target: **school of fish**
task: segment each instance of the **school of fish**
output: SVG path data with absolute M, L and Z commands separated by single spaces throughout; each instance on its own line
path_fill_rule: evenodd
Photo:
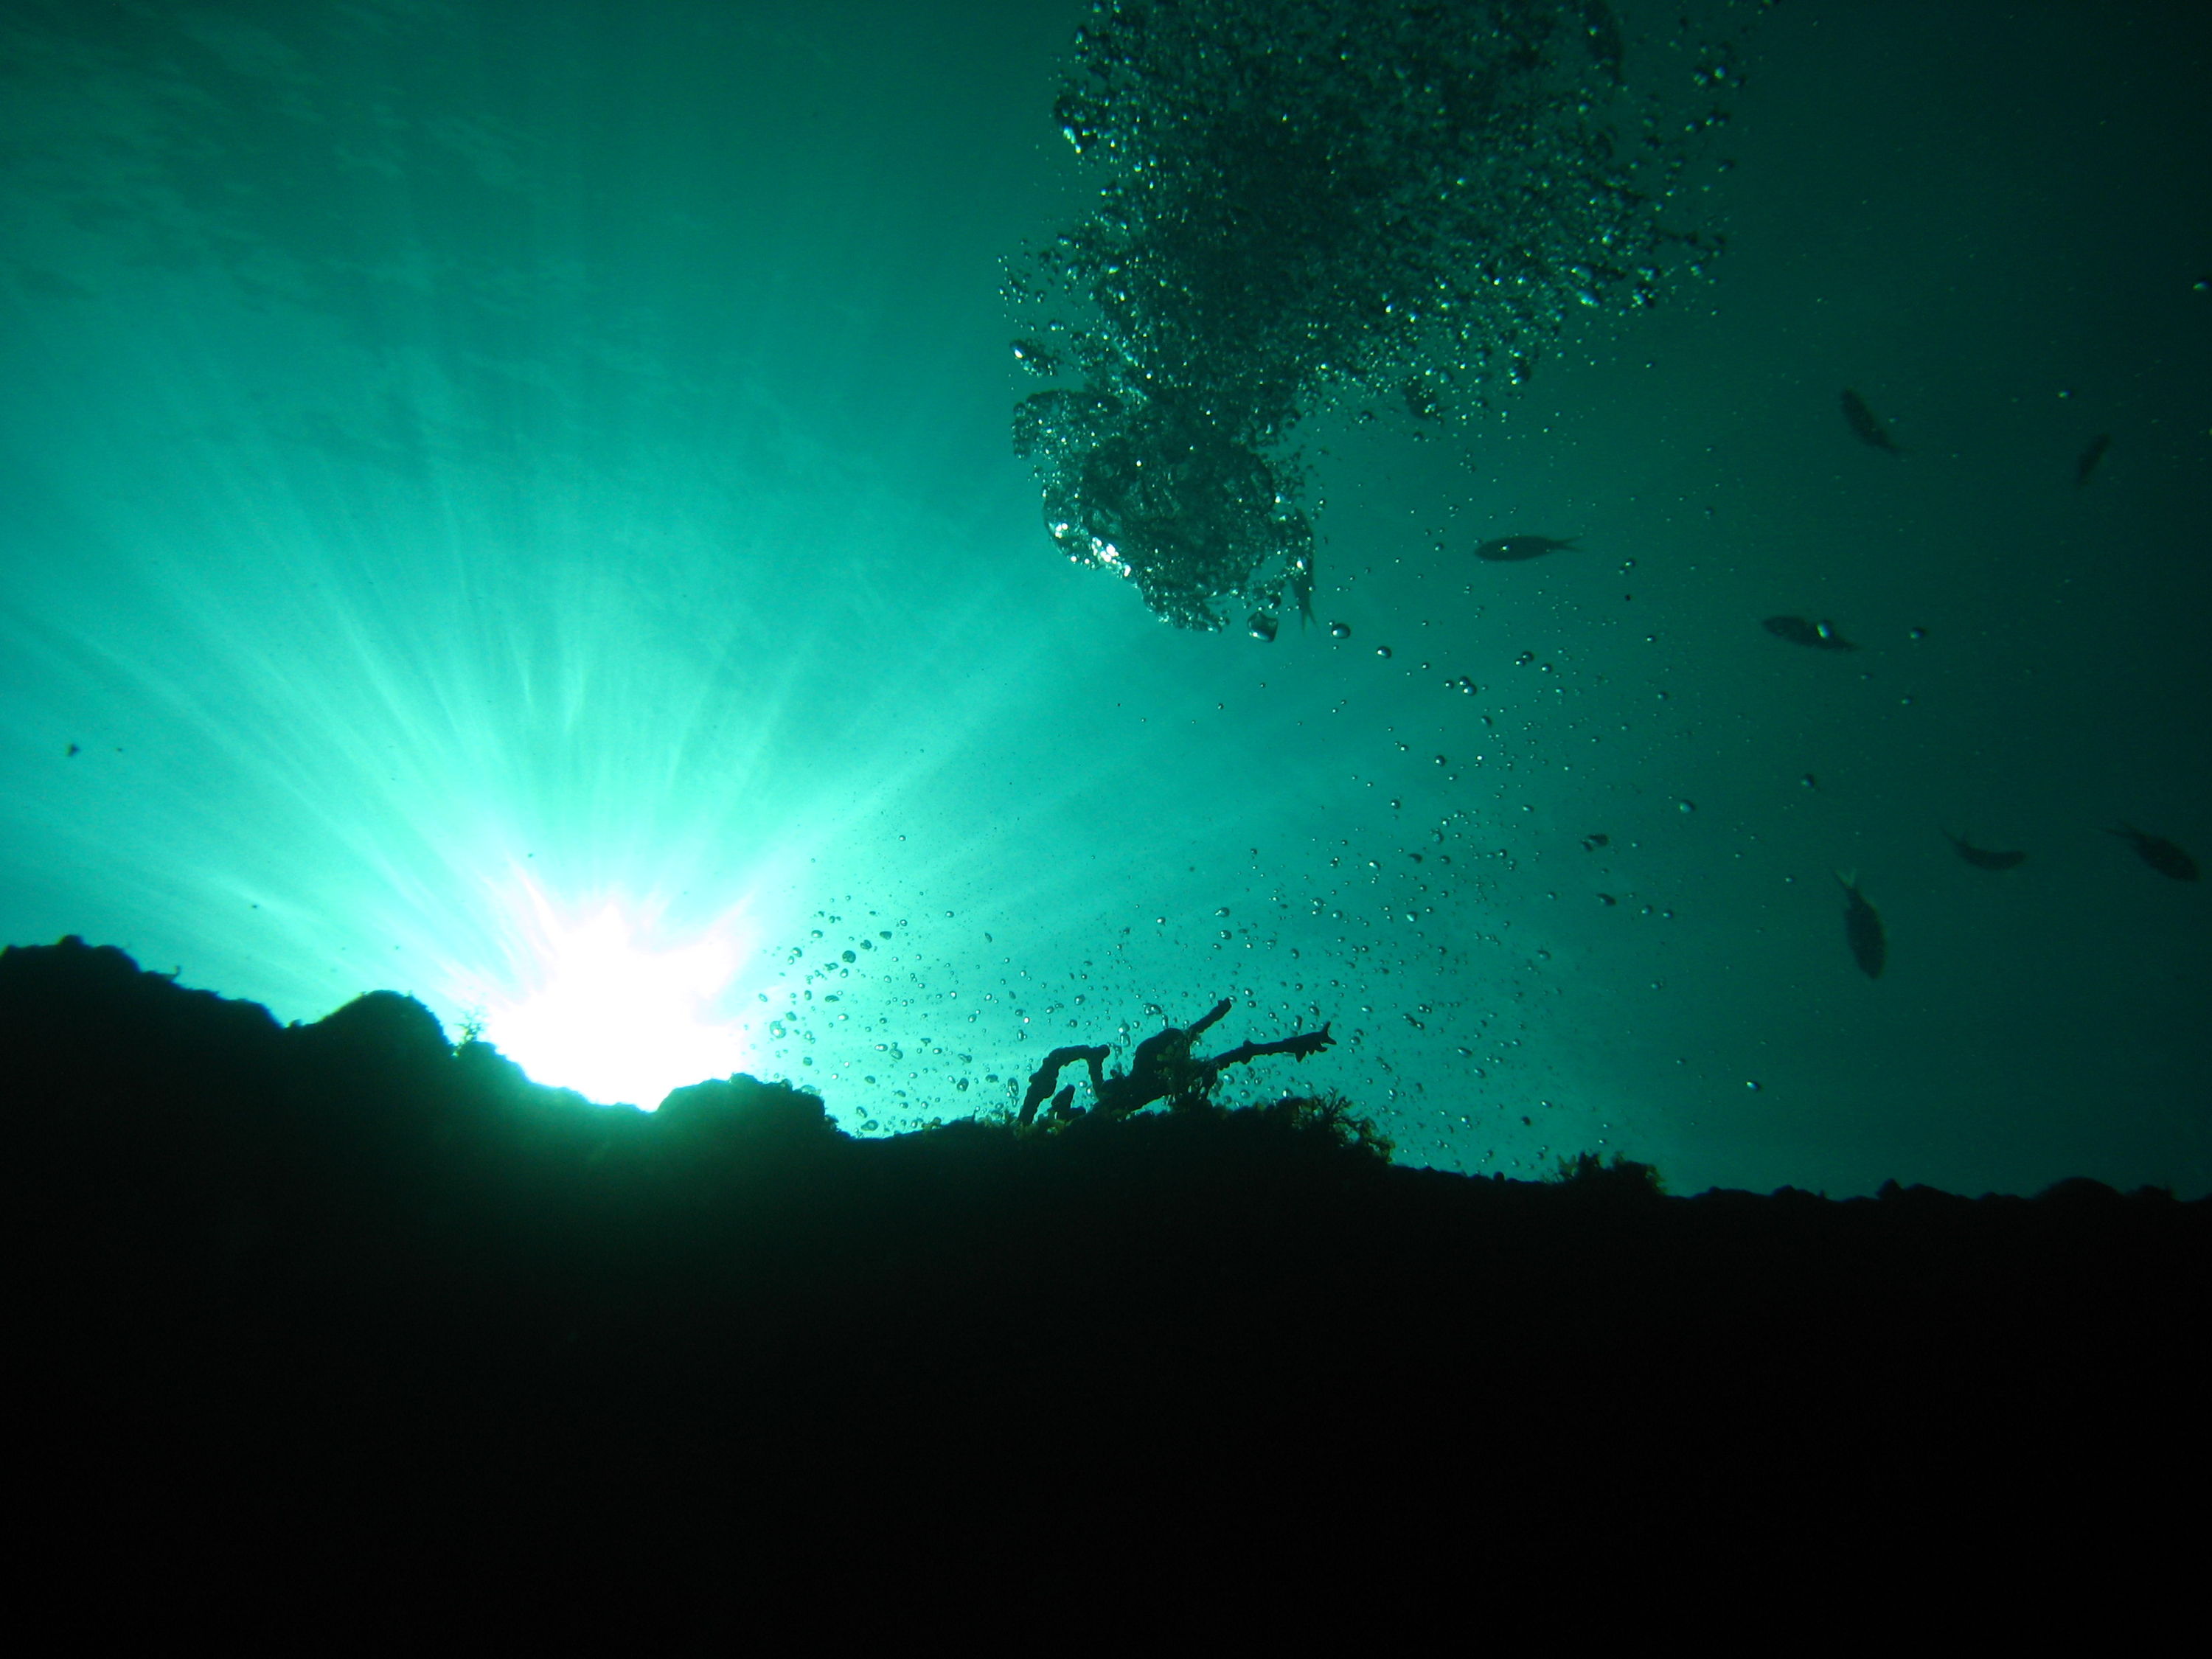
M 1869 979 L 1880 979 L 1888 963 L 1887 933 L 1881 914 L 1862 891 L 1856 873 L 1838 873 L 1844 895 L 1844 940 L 1850 959 Z M 2172 840 L 2124 823 L 2106 832 L 2128 842 L 2144 866 L 2175 882 L 2196 882 L 2200 876 L 2197 859 Z M 1763 618 L 1765 631 L 1789 643 L 1822 652 L 1856 652 L 1860 647 L 1832 621 L 1784 613 Z M 1864 445 L 1900 459 L 1906 454 L 1862 394 L 1848 387 L 1841 392 L 1840 407 L 1849 430 Z M 1577 545 L 1577 540 L 1524 532 L 1497 537 L 1477 544 L 1474 556 L 1487 562 L 1522 562 Z M 1978 846 L 1963 835 L 1944 830 L 1944 835 L 1964 863 L 1979 870 L 1997 873 L 2018 868 L 2029 856 L 2025 850 Z M 2100 434 L 2091 440 L 2075 462 L 2075 486 L 2086 486 L 2112 446 L 2112 434 Z M 1585 851 L 1607 843 L 1602 835 L 1584 839 Z M 1600 894 L 1604 903 L 1613 904 L 1613 896 Z M 1914 629 L 1912 638 L 1924 638 L 1924 630 Z M 1815 779 L 1808 772 L 1803 781 L 1811 787 Z

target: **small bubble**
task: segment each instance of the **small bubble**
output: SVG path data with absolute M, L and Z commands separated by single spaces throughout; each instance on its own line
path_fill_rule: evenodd
M 1386 645 L 1377 647 L 1376 653 L 1379 659 L 1389 659 L 1393 654 L 1391 648 Z
M 1909 638 L 1915 641 L 1924 641 L 1928 636 L 1927 628 L 1917 626 L 1909 629 Z
M 1330 623 L 1329 630 L 1333 638 L 1344 639 L 1351 636 L 1352 629 L 1348 623 L 1340 621 Z
M 1678 812 L 1686 815 L 1694 813 L 1697 810 L 1696 802 L 1685 799 L 1677 801 L 1676 805 Z
M 1760 1091 L 1763 1086 L 1759 1081 L 1755 1079 L 1746 1080 L 1745 1086 L 1747 1091 L 1753 1092 Z

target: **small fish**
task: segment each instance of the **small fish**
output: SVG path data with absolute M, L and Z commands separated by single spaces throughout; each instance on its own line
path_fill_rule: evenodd
M 1978 868 L 1993 871 L 2002 871 L 2014 868 L 2025 860 L 2027 854 L 2024 851 L 1988 849 L 1974 846 L 1966 838 L 1946 830 L 1944 834 L 1964 860 Z
M 1905 453 L 1893 440 L 1862 397 L 1854 390 L 1845 388 L 1841 396 L 1842 411 L 1853 433 L 1864 443 L 1893 456 L 1901 457 Z
M 1279 629 L 1278 618 L 1265 611 L 1256 611 L 1249 618 L 1248 626 L 1252 637 L 1266 642 L 1272 642 L 1277 638 Z
M 1763 624 L 1766 630 L 1789 641 L 1812 647 L 1832 650 L 1856 650 L 1858 647 L 1843 637 L 1834 623 L 1826 620 L 1815 623 L 1797 616 L 1778 616 L 1765 618 Z
M 2157 872 L 2176 880 L 2194 881 L 2199 878 L 2199 867 L 2192 856 L 2171 840 L 2145 833 L 2124 823 L 2106 832 L 2130 841 L 2140 857 Z
M 1509 562 L 1527 560 L 1555 551 L 1574 548 L 1579 538 L 1560 539 L 1536 535 L 1519 535 L 1492 539 L 1479 544 L 1474 550 L 1479 558 L 1491 562 Z
M 1844 917 L 1847 942 L 1857 966 L 1870 978 L 1880 978 L 1886 964 L 1886 935 L 1879 913 L 1863 897 L 1853 874 L 1837 872 L 1847 896 Z
M 2080 456 L 2076 466 L 2076 481 L 2077 488 L 2087 484 L 2112 442 L 2111 434 L 2102 434 L 2094 438 Z

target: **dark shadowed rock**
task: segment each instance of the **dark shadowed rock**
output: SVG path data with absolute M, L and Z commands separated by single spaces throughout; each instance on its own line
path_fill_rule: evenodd
M 0 956 L 0 1204 L 12 1245 L 4 1282 L 18 1446 L 10 1496 L 69 1548 L 216 1571 L 225 1561 L 389 1574 L 397 1559 L 598 1574 L 610 1565 L 725 1583 L 749 1528 L 846 1537 L 856 1522 L 948 1526 L 951 1504 L 1065 1542 L 1084 1528 L 1149 1541 L 1176 1527 L 1284 1526 L 1306 1542 L 1350 1515 L 1445 1516 L 1453 1541 L 1567 1535 L 1632 1543 L 1672 1526 L 1789 1531 L 1795 1547 L 1846 1523 L 1834 1500 L 1877 1469 L 1932 1540 L 2048 1510 L 2044 1474 L 2069 1440 L 2111 1474 L 2094 1515 L 2172 1513 L 2152 1492 L 2203 1446 L 2195 1309 L 2212 1304 L 2212 1203 L 2068 1182 L 2033 1200 L 1898 1188 L 1844 1203 L 1802 1192 L 1667 1196 L 1648 1167 L 1576 1158 L 1548 1183 L 1394 1166 L 1333 1101 L 1091 1117 L 1032 1133 L 988 1121 L 874 1140 L 839 1136 L 817 1096 L 742 1076 L 677 1090 L 653 1115 L 538 1088 L 482 1043 L 452 1053 L 419 1004 L 380 994 L 295 1031 L 76 942 Z
M 381 1071 L 404 1073 L 444 1067 L 452 1050 L 441 1024 L 429 1010 L 416 999 L 392 991 L 374 991 L 362 995 L 301 1031 L 302 1039 L 328 1064 L 355 1063 Z
M 736 1136 L 791 1142 L 843 1139 L 820 1097 L 783 1083 L 763 1083 L 744 1073 L 721 1079 L 706 1081 L 672 1091 L 665 1097 L 653 1118 L 665 1133 L 690 1136 Z

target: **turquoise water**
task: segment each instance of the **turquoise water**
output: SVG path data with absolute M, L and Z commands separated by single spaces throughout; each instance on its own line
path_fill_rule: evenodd
M 0 48 L 0 939 L 82 935 L 297 1020 L 388 987 L 485 1032 L 543 1079 L 622 1101 L 736 1069 L 801 1081 L 855 1130 L 1006 1106 L 1047 1048 L 1134 1040 L 1232 996 L 1222 1047 L 1332 1022 L 1335 1048 L 1231 1074 L 1232 1097 L 1332 1086 L 1376 1114 L 1406 1160 L 1525 1175 L 1585 1148 L 1655 1162 L 1674 1186 L 2034 1189 L 2063 1175 L 2212 1188 L 2207 899 L 2105 831 L 2124 822 L 2212 857 L 2205 734 L 2212 375 L 2207 26 L 2197 8 L 1794 3 L 1735 29 L 1743 84 L 1670 210 L 1729 245 L 1650 307 L 1579 307 L 1523 385 L 1457 422 L 1421 422 L 1355 387 L 1316 390 L 1296 424 L 1315 544 L 1312 624 L 1285 605 L 1274 641 L 1163 625 L 1127 585 L 1056 548 L 1008 426 L 1035 384 L 1009 349 L 1006 264 L 1090 210 L 1099 184 L 1053 117 L 1080 5 L 32 4 L 4 0 Z M 1621 7 L 1630 89 L 1683 99 L 1669 9 Z M 1838 871 L 1880 911 L 1888 952 L 1878 980 L 1853 960 Z M 1806 649 L 1760 628 L 1776 614 L 1833 621 L 1856 652 Z M 1477 560 L 1478 544 L 1539 533 L 1577 544 L 1529 561 Z M 1838 407 L 1857 390 L 1904 454 L 1860 442 Z M 1961 860 L 1943 832 L 2029 855 L 2001 872 Z

